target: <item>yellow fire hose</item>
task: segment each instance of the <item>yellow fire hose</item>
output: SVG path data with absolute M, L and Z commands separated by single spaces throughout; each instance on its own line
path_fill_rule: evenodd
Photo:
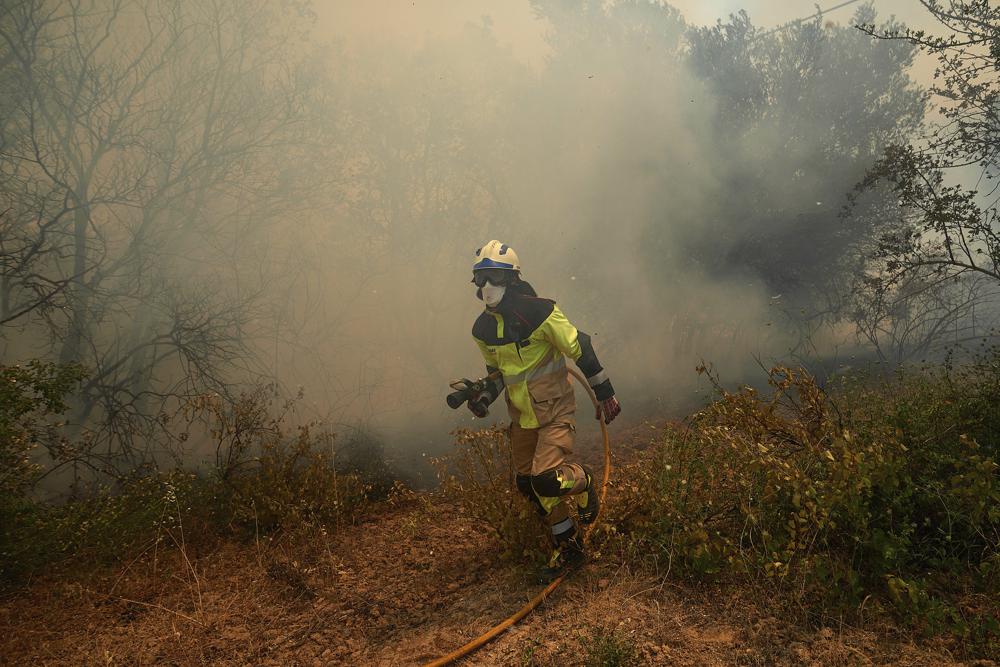
M 478 637 L 452 652 L 425 665 L 425 667 L 439 667 L 450 664 L 470 654 L 501 634 L 525 617 L 553 592 L 568 574 L 564 572 L 548 584 L 545 588 L 514 614 Z M 589 536 L 590 531 L 597 523 L 603 510 L 607 487 L 611 469 L 610 446 L 608 431 L 602 415 L 599 421 L 602 430 L 604 451 L 604 469 L 597 517 L 584 533 L 584 543 Z M 596 396 L 582 375 L 574 369 L 568 370 L 585 389 L 593 402 L 595 409 L 599 407 Z

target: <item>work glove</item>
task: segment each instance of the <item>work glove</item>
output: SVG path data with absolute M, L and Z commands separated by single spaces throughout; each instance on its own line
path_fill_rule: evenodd
M 478 418 L 485 418 L 488 414 L 489 396 L 486 392 L 481 392 L 471 397 L 467 404 L 470 411 Z
M 621 407 L 616 397 L 612 397 L 600 402 L 596 410 L 595 418 L 598 420 L 604 419 L 604 424 L 609 424 L 621 413 Z

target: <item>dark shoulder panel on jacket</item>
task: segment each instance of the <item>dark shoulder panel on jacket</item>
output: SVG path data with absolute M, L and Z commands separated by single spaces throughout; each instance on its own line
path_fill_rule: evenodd
M 513 305 L 512 311 L 515 317 L 524 318 L 522 323 L 527 330 L 526 335 L 539 327 L 549 316 L 553 311 L 555 303 L 553 300 L 538 297 L 522 296 Z
M 497 322 L 495 318 L 484 310 L 476 320 L 472 329 L 472 336 L 488 345 L 498 345 L 502 342 L 497 338 Z

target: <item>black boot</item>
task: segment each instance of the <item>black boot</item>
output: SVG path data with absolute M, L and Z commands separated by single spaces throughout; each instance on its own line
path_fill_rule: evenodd
M 549 583 L 559 576 L 570 573 L 578 568 L 586 562 L 586 556 L 582 542 L 574 527 L 572 534 L 557 541 L 554 550 L 546 567 L 542 568 L 539 574 L 538 581 L 545 584 Z

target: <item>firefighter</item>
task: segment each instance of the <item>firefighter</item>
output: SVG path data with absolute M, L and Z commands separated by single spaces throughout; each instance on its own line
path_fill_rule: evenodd
M 510 434 L 517 487 L 536 507 L 550 528 L 554 552 L 544 575 L 550 577 L 583 561 L 582 540 L 568 505 L 575 500 L 580 523 L 589 524 L 597 518 L 599 498 L 596 476 L 586 466 L 566 460 L 573 450 L 576 430 L 575 401 L 566 366 L 566 356 L 573 360 L 586 377 L 599 402 L 596 417 L 610 423 L 621 411 L 613 387 L 595 353 L 589 336 L 572 325 L 553 300 L 538 297 L 532 286 L 521 278 L 519 261 L 513 249 L 494 239 L 477 250 L 472 279 L 485 308 L 474 323 L 472 334 L 485 360 L 488 375 L 498 370 L 500 377 L 469 399 L 468 406 L 477 417 L 485 417 L 489 406 L 506 388 L 506 401 L 511 420 Z

